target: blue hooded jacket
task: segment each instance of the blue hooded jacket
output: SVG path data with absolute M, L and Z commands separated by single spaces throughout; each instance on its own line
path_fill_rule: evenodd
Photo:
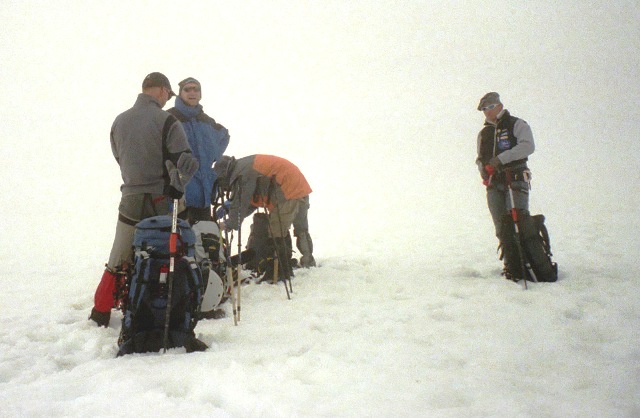
M 216 179 L 216 174 L 211 166 L 223 155 L 229 143 L 230 137 L 228 130 L 203 112 L 202 104 L 192 108 L 186 104 L 178 95 L 175 100 L 175 106 L 167 111 L 181 121 L 193 154 L 200 163 L 199 169 L 186 186 L 185 195 L 187 207 L 208 208 L 211 204 L 213 186 Z

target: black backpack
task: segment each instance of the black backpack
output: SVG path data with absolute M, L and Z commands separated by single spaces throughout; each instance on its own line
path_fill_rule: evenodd
M 540 214 L 534 216 L 524 215 L 520 221 L 520 225 L 521 241 L 524 255 L 532 267 L 532 271 L 527 271 L 528 278 L 532 281 L 545 282 L 556 282 L 558 277 L 558 270 L 557 263 L 553 262 L 549 236 L 548 231 L 544 223 L 545 219 L 544 215 Z M 532 277 L 532 273 L 536 276 Z
M 164 334 L 169 285 L 167 278 L 170 263 L 169 248 L 172 220 L 172 216 L 157 216 L 143 220 L 137 224 L 134 239 L 135 256 L 133 270 L 129 282 L 129 287 L 120 335 L 118 356 L 133 353 L 156 352 L 164 348 Z M 203 350 L 207 348 L 205 344 L 195 338 L 194 329 L 198 320 L 198 314 L 202 296 L 202 278 L 194 257 L 195 235 L 187 221 L 179 219 L 177 229 L 179 234 L 178 247 L 179 256 L 175 258 L 170 311 L 169 334 L 167 348 L 185 347 L 187 352 Z
M 255 272 L 260 275 L 273 267 L 275 249 L 273 241 L 269 233 L 269 222 L 267 213 L 259 212 L 253 215 L 253 222 L 250 228 L 250 234 L 246 246 L 249 257 L 245 256 L 243 251 L 243 261 L 248 259 L 247 263 L 243 262 L 244 267 Z M 294 267 L 298 261 L 292 258 L 292 241 L 290 233 L 288 231 L 285 240 L 287 247 L 287 253 L 286 255 Z
M 532 216 L 524 211 L 518 211 L 520 239 L 520 247 L 523 253 L 524 260 L 531 266 L 531 270 L 525 269 L 524 273 L 529 281 L 546 282 L 557 282 L 558 274 L 557 263 L 553 262 L 549 236 L 548 231 L 544 223 L 545 217 L 541 214 Z M 503 255 L 505 262 L 515 277 L 522 277 L 522 268 L 520 264 L 513 221 L 510 215 L 505 215 L 503 223 L 503 233 L 501 240 Z
M 267 263 L 273 262 L 274 254 L 274 248 L 269 233 L 269 227 L 268 216 L 266 213 L 258 212 L 253 215 L 253 221 L 250 230 L 250 234 L 248 239 L 246 248 L 254 251 L 254 258 L 245 264 L 245 268 L 262 274 L 267 268 Z

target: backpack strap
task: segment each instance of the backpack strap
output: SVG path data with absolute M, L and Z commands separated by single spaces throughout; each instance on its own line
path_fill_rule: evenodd
M 275 190 L 275 188 L 277 184 L 275 175 L 274 175 L 272 176 L 271 176 L 267 192 L 267 205 L 269 208 L 271 204 L 271 200 Z
M 553 255 L 550 248 L 550 239 L 548 231 L 544 223 L 545 219 L 544 215 L 536 215 L 532 217 L 534 219 L 536 227 L 540 234 L 545 252 L 551 256 Z
M 147 203 L 149 204 L 149 208 L 151 209 L 151 216 L 157 216 L 158 214 L 157 210 L 156 209 L 156 203 L 154 199 L 153 200 L 150 193 L 145 193 L 143 199 L 141 206 L 140 219 L 144 219 L 149 216 L 144 216 L 146 215 L 146 211 Z

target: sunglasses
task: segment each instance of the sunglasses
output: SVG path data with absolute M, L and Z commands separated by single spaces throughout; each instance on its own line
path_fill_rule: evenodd
M 483 112 L 488 110 L 492 110 L 499 105 L 495 104 L 491 104 L 491 105 L 484 107 L 481 108 L 481 109 Z
M 168 100 L 175 96 L 176 96 L 174 92 L 170 89 L 166 87 L 165 88 L 168 92 Z
M 186 92 L 199 92 L 201 91 L 200 87 L 194 86 L 189 86 L 191 87 L 187 87 L 183 88 L 183 91 Z

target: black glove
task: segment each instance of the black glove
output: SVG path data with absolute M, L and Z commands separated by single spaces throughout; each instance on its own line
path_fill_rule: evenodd
M 181 199 L 184 194 L 185 193 L 176 189 L 173 186 L 169 185 L 164 187 L 164 195 L 169 197 L 172 199 Z
M 164 195 L 171 197 L 173 199 L 180 199 L 184 194 L 184 186 L 179 172 L 175 165 L 169 160 L 166 160 L 165 163 L 166 168 L 167 168 L 170 180 L 169 184 L 164 186 Z

